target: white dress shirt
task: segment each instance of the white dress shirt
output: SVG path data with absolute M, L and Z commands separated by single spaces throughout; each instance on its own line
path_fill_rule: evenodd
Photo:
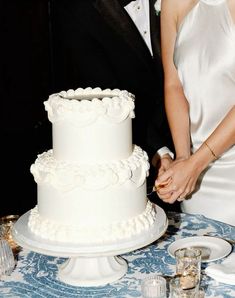
M 149 11 L 149 1 L 147 0 L 136 0 L 131 2 L 126 6 L 124 7 L 127 12 L 135 24 L 149 49 L 152 56 L 152 50 L 150 34 L 150 30 Z

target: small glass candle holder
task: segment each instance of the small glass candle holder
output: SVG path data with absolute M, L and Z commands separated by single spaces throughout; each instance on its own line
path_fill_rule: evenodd
M 15 222 L 19 219 L 19 215 L 6 215 L 8 216 L 1 217 L 0 220 L 0 237 L 1 239 L 5 239 L 9 244 L 15 255 L 20 249 L 20 248 L 16 242 L 14 240 L 12 236 L 12 229 Z
M 180 277 L 176 276 L 177 277 L 172 278 L 169 283 L 170 293 L 170 298 L 196 298 L 200 297 L 199 294 L 199 287 L 189 288 L 183 288 L 182 286 L 182 282 Z
M 199 288 L 201 271 L 201 251 L 200 249 L 192 248 L 181 248 L 183 249 L 179 249 L 175 252 L 176 264 L 176 276 L 179 276 L 180 283 L 180 287 L 185 290 L 187 289 L 191 289 L 196 287 Z
M 166 298 L 166 282 L 165 278 L 159 275 L 154 275 L 144 279 L 141 284 L 141 288 L 142 296 L 144 298 Z
M 10 275 L 12 272 L 15 266 L 15 261 L 14 257 L 13 252 L 8 242 L 4 239 L 0 239 L 0 277 L 6 275 Z

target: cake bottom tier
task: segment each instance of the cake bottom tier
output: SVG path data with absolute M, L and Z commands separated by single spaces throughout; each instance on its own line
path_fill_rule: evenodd
M 111 239 L 115 240 L 129 237 L 146 229 L 153 224 L 155 216 L 155 211 L 152 205 L 148 200 L 146 196 L 146 178 L 148 174 L 149 166 L 147 154 L 139 147 L 135 145 L 132 154 L 126 159 L 121 159 L 106 163 L 96 164 L 82 164 L 74 162 L 62 161 L 55 159 L 52 150 L 39 155 L 34 165 L 32 165 L 31 170 L 37 184 L 38 191 L 37 206 L 31 213 L 29 220 L 29 228 L 36 234 L 46 239 L 72 242 L 77 241 L 81 243 L 104 242 Z
M 83 225 L 81 224 L 76 226 L 63 224 L 44 218 L 39 214 L 37 206 L 31 210 L 28 223 L 28 226 L 31 231 L 38 236 L 44 239 L 55 241 L 61 241 L 71 243 L 83 243 L 81 244 L 102 243 L 109 242 L 126 239 L 139 234 L 146 230 L 146 231 L 153 225 L 156 220 L 157 216 L 154 204 L 149 201 L 148 200 L 144 212 L 134 217 L 116 222 L 111 222 L 106 225 L 100 225 L 99 223 L 91 225 Z M 110 209 L 110 213 L 115 212 L 111 207 Z

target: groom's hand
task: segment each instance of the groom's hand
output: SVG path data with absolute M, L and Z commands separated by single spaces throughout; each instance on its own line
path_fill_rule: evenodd
M 154 189 L 155 189 L 157 193 L 159 189 L 169 185 L 171 179 L 167 179 L 167 180 L 159 184 L 157 182 L 157 178 L 164 174 L 169 168 L 173 161 L 172 157 L 167 153 L 165 154 L 161 157 L 156 153 L 152 160 L 152 164 L 155 166 L 157 175 L 156 176 L 155 184 Z M 164 195 L 162 199 L 165 199 L 165 197 Z M 169 197 L 167 196 L 166 196 L 167 199 Z M 159 196 L 159 193 L 158 194 Z M 161 196 L 160 197 L 161 199 Z
M 164 155 L 160 158 L 159 162 L 158 171 L 158 176 L 163 174 L 167 169 L 169 169 L 170 166 L 173 161 L 170 155 L 168 153 Z

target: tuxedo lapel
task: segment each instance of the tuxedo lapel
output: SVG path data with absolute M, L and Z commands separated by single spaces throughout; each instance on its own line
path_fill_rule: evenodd
M 141 60 L 146 64 L 151 63 L 152 58 L 149 50 L 132 20 L 124 9 L 117 0 L 97 0 L 94 2 L 94 6 L 102 17 L 109 25 L 112 29 L 118 33 L 132 49 Z
M 160 17 L 156 15 L 156 12 L 154 6 L 156 0 L 149 0 L 150 10 L 150 27 L 151 43 L 152 47 L 153 55 L 155 58 L 159 58 L 161 56 L 160 41 Z

